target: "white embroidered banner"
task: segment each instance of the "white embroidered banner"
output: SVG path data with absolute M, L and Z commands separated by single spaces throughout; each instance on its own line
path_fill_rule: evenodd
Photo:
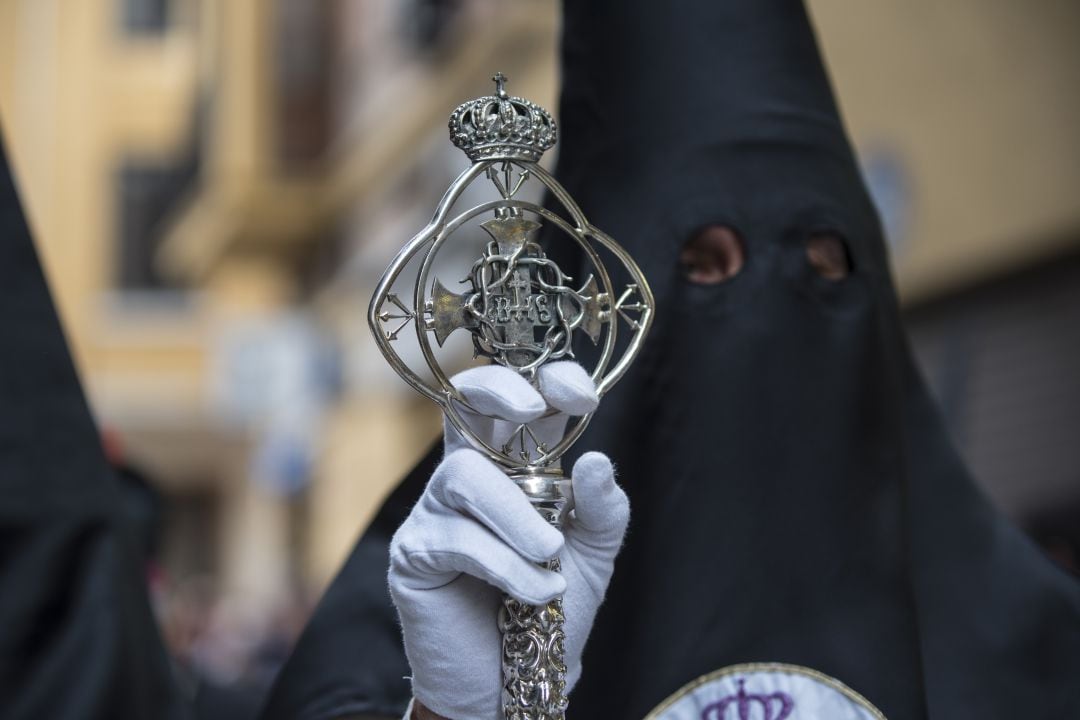
M 885 720 L 885 716 L 864 698 L 837 680 L 811 669 L 793 665 L 765 663 L 727 667 L 688 683 L 649 714 L 645 720 Z

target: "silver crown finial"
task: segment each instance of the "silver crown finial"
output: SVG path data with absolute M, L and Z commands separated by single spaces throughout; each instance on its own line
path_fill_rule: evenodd
M 452 143 L 463 150 L 473 162 L 492 160 L 511 160 L 535 162 L 557 141 L 557 127 L 551 115 L 541 107 L 523 98 L 510 96 L 504 88 L 509 78 L 497 71 L 492 78 L 496 85 L 495 94 L 471 100 L 457 107 L 451 114 L 448 124 Z

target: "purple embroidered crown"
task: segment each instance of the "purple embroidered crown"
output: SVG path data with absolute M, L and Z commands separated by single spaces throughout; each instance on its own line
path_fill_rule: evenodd
M 739 679 L 737 692 L 709 705 L 702 711 L 701 720 L 786 720 L 794 708 L 794 699 L 789 695 L 780 691 L 770 694 L 748 694 L 744 689 L 745 680 Z M 735 708 L 736 712 L 735 716 L 729 718 L 728 712 L 729 708 Z

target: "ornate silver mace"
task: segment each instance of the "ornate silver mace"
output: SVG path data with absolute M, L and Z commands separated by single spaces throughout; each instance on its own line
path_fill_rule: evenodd
M 544 363 L 573 356 L 574 334 L 583 332 L 601 351 L 590 374 L 601 397 L 623 374 L 641 347 L 653 317 L 653 298 L 642 271 L 614 240 L 591 225 L 564 188 L 536 162 L 557 141 L 557 126 L 548 112 L 531 102 L 505 93 L 506 76 L 495 74 L 496 94 L 468 101 L 452 111 L 449 122 L 451 140 L 474 163 L 449 186 L 429 224 L 400 250 L 382 277 L 369 306 L 368 321 L 384 357 L 409 385 L 439 405 L 452 425 L 478 451 L 503 468 L 547 521 L 559 529 L 572 508 L 571 484 L 560 468 L 559 459 L 583 432 L 592 415 L 572 418 L 562 439 L 549 448 L 523 423 L 502 447 L 494 447 L 477 436 L 463 419 L 462 409 L 472 410 L 440 365 L 434 345 L 442 347 L 454 330 L 465 329 L 471 334 L 473 354 L 513 369 L 534 383 L 536 370 Z M 506 720 L 563 720 L 566 707 L 563 617 L 561 598 L 539 608 L 505 597 L 498 620 L 503 637 L 503 707 Z M 432 276 L 436 259 L 452 237 L 477 237 L 476 226 L 487 236 L 478 259 L 463 273 L 464 292 L 454 293 Z M 591 266 L 591 273 L 578 284 L 549 258 L 534 237 L 545 222 L 576 243 Z M 538 181 L 554 200 L 555 211 L 521 198 L 521 189 L 531 180 Z M 468 208 L 457 207 L 463 192 L 478 185 L 486 189 L 494 198 Z M 621 263 L 630 280 L 623 287 L 614 288 L 604 261 Z M 412 325 L 417 345 L 405 350 L 402 333 Z M 404 358 L 421 359 L 426 368 L 416 372 Z M 616 343 L 622 323 L 629 334 L 627 342 Z M 560 570 L 557 557 L 546 566 Z

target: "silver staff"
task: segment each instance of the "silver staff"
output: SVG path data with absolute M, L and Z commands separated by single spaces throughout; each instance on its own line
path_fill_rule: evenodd
M 591 375 L 600 397 L 615 384 L 639 351 L 653 317 L 653 298 L 642 272 L 615 240 L 590 225 L 570 195 L 536 162 L 557 141 L 557 126 L 548 112 L 531 102 L 505 93 L 505 75 L 495 74 L 496 94 L 466 102 L 454 110 L 449 121 L 451 140 L 474 164 L 453 182 L 438 205 L 432 222 L 400 250 L 382 277 L 369 306 L 368 320 L 382 354 L 409 385 L 440 405 L 450 423 L 482 454 L 502 467 L 549 523 L 560 528 L 572 507 L 571 485 L 559 466 L 559 459 L 582 433 L 592 415 L 573 418 L 561 440 L 550 447 L 538 439 L 528 424 L 519 425 L 502 447 L 494 447 L 475 435 L 463 418 L 461 409 L 472 410 L 439 364 L 431 339 L 440 347 L 457 328 L 470 331 L 475 354 L 515 370 L 532 382 L 541 364 L 571 356 L 576 332 L 584 333 L 601 351 Z M 537 608 L 506 597 L 498 621 L 503 634 L 504 712 L 507 720 L 563 720 L 566 707 L 563 617 L 561 598 Z M 431 276 L 435 258 L 458 229 L 472 220 L 489 215 L 480 225 L 491 239 L 464 279 L 465 292 L 455 294 Z M 534 237 L 545 221 L 579 245 L 593 272 L 577 286 L 545 253 Z M 413 371 L 395 347 L 403 330 L 412 325 L 430 378 Z M 455 207 L 464 190 L 487 179 L 495 189 L 497 198 L 463 210 Z M 519 191 L 530 179 L 540 182 L 564 212 L 557 212 L 520 198 Z M 614 288 L 603 258 L 621 263 L 630 281 Z M 629 340 L 616 358 L 616 335 L 621 323 L 629 329 Z M 418 266 L 414 278 L 399 291 L 395 286 L 408 266 Z M 402 300 L 404 292 L 412 292 L 412 301 Z M 546 565 L 559 571 L 556 558 Z

